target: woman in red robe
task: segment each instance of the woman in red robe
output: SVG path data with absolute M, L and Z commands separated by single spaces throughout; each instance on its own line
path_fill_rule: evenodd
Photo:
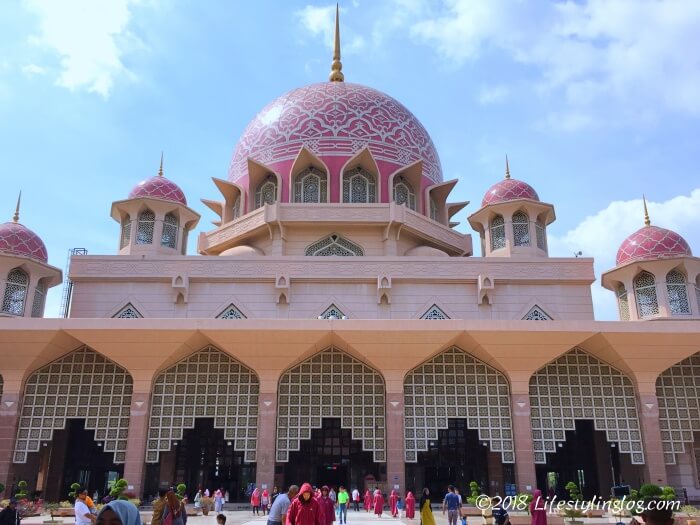
M 374 514 L 381 518 L 381 514 L 382 516 L 385 501 L 383 495 L 379 489 L 376 489 L 374 496 Z
M 546 502 L 542 496 L 542 492 L 538 489 L 535 489 L 533 493 L 533 499 L 530 504 L 531 524 L 534 525 L 547 525 L 547 519 Z
M 409 491 L 406 496 L 405 502 L 406 512 L 406 518 L 413 519 L 415 515 L 415 498 L 413 494 Z
M 397 490 L 392 490 L 392 491 L 389 498 L 389 504 L 391 512 L 392 517 L 397 517 L 398 515 L 398 495 L 396 491 Z
M 370 489 L 367 489 L 364 496 L 364 507 L 366 511 L 366 512 L 370 512 L 372 505 L 372 496 L 369 490 Z

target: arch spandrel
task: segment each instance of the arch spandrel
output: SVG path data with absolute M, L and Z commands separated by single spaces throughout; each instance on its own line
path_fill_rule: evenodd
M 438 438 L 438 430 L 448 429 L 449 419 L 456 418 L 466 419 L 468 428 L 478 431 L 480 440 L 488 442 L 492 452 L 500 452 L 503 463 L 511 463 L 515 461 L 510 401 L 510 388 L 505 375 L 459 348 L 454 346 L 431 358 L 409 372 L 404 379 L 405 431 L 405 462 L 414 463 L 418 460 L 418 452 L 428 451 L 428 442 Z
M 323 418 L 340 418 L 342 428 L 352 430 L 352 439 L 362 441 L 363 450 L 373 452 L 374 462 L 386 462 L 385 383 L 379 372 L 347 353 L 333 346 L 317 353 L 289 369 L 281 375 L 278 388 L 278 402 L 276 458 L 278 462 L 289 462 L 289 454 L 300 449 L 300 441 L 311 438 L 311 429 L 321 428 Z
M 150 411 L 150 421 L 146 454 L 146 463 L 158 463 L 160 452 L 170 451 L 173 441 L 182 440 L 183 430 L 193 428 L 196 418 L 213 418 L 215 428 L 224 430 L 224 439 L 231 441 L 235 450 L 244 452 L 245 462 L 255 462 L 257 448 L 259 380 L 255 372 L 215 347 L 209 346 L 170 366 L 160 373 L 154 381 Z
M 593 420 L 595 430 L 605 431 L 607 440 L 618 444 L 620 452 L 630 455 L 632 464 L 645 464 L 635 388 L 632 380 L 619 370 L 580 348 L 576 347 L 543 367 L 530 378 L 531 421 L 535 463 L 546 464 L 546 454 L 556 452 L 557 444 L 566 440 L 565 432 L 575 430 L 575 419 Z
M 132 378 L 127 370 L 88 347 L 82 347 L 36 370 L 30 375 L 25 384 L 13 459 L 14 463 L 25 463 L 29 452 L 38 452 L 43 441 L 51 441 L 54 430 L 64 429 L 67 419 L 85 419 L 85 429 L 95 430 L 95 440 L 104 444 L 104 452 L 114 452 L 114 463 L 125 463 L 133 382 Z

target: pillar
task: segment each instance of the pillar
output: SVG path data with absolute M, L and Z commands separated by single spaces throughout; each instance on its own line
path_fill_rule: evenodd
M 19 406 L 20 394 L 17 392 L 9 392 L 5 391 L 2 395 L 2 404 L 0 404 L 0 483 L 5 484 L 5 497 L 8 497 L 11 489 L 13 480 L 12 465 L 14 446 L 19 416 Z
M 393 490 L 395 485 L 399 486 L 397 490 L 402 495 L 406 489 L 405 480 L 404 430 L 404 406 L 403 391 L 398 392 L 386 392 L 386 449 L 387 471 L 387 487 L 389 491 Z
M 518 492 L 529 492 L 536 487 L 536 474 L 534 460 L 534 453 L 531 426 L 531 410 L 530 405 L 529 392 L 523 393 L 511 393 L 513 435 L 515 454 L 516 478 Z
M 259 397 L 258 424 L 258 433 L 256 457 L 256 487 L 267 485 L 269 490 L 274 486 L 275 480 L 276 450 L 277 396 L 275 391 L 270 392 L 260 392 Z
M 150 390 L 133 392 L 130 410 L 129 428 L 124 468 L 124 478 L 129 484 L 128 492 L 133 492 L 139 497 L 143 495 L 145 472 L 145 457 L 149 426 L 150 398 Z
M 645 459 L 645 482 L 658 485 L 667 485 L 667 476 L 660 430 L 658 400 L 655 393 L 639 393 L 640 409 L 640 422 L 644 447 Z

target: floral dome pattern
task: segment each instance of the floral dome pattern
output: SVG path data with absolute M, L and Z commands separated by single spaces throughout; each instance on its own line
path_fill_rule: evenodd
M 154 176 L 139 183 L 133 188 L 129 194 L 128 198 L 137 198 L 142 197 L 158 199 L 178 203 L 187 206 L 187 201 L 185 195 L 178 185 L 163 176 Z
M 685 256 L 692 256 L 691 250 L 685 239 L 677 233 L 667 229 L 655 226 L 645 226 L 626 238 L 618 250 L 616 258 L 616 265 L 619 266 L 634 260 L 649 260 L 672 257 Z
M 39 236 L 22 224 L 14 222 L 8 222 L 0 225 L 0 254 L 28 257 L 45 263 L 49 260 L 45 245 Z
M 529 199 L 539 201 L 539 197 L 537 193 L 531 186 L 524 182 L 514 179 L 506 178 L 491 186 L 487 191 L 482 201 L 482 207 L 493 204 L 509 201 L 523 199 Z
M 243 133 L 234 152 L 228 177 L 233 183 L 247 174 L 247 159 L 250 158 L 267 165 L 295 159 L 303 146 L 319 157 L 330 156 L 351 158 L 367 146 L 375 160 L 388 162 L 400 167 L 422 160 L 424 175 L 433 183 L 442 182 L 442 172 L 438 154 L 428 133 L 416 117 L 400 103 L 386 94 L 362 85 L 343 82 L 323 82 L 292 90 L 266 106 L 249 124 Z

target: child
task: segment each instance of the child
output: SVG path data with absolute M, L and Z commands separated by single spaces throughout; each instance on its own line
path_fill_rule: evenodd
M 226 521 L 226 515 L 219 513 L 216 518 L 217 525 L 225 525 Z

